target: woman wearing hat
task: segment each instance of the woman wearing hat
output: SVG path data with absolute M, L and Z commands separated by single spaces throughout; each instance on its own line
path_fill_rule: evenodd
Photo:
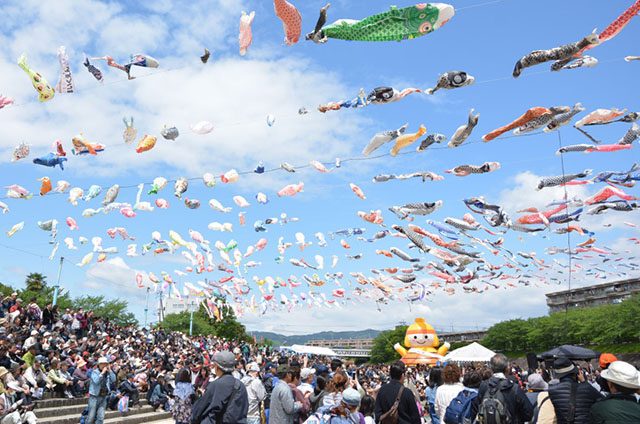
M 76 364 L 76 367 L 72 375 L 77 391 L 76 395 L 83 395 L 87 390 L 89 383 L 89 377 L 87 371 L 87 363 L 84 358 L 80 357 Z
M 634 394 L 640 389 L 640 372 L 632 365 L 623 361 L 615 361 L 608 366 L 608 368 L 602 371 L 601 376 L 607 383 L 610 395 L 594 404 L 591 409 L 590 416 L 591 423 L 598 424 L 633 423 L 640 423 L 640 406 Z

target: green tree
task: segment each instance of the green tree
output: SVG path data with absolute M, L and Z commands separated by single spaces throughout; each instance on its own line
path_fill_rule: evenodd
M 252 341 L 252 338 L 247 334 L 245 326 L 238 322 L 232 309 L 228 305 L 223 305 L 220 309 L 222 320 L 211 319 L 202 305 L 194 314 L 193 321 L 193 335 L 211 335 L 232 340 L 237 340 Z M 159 327 L 171 331 L 180 331 L 185 333 L 189 333 L 190 317 L 190 312 L 185 311 L 181 313 L 167 315 Z
M 25 282 L 26 287 L 26 291 L 33 292 L 38 292 L 47 286 L 46 280 L 46 276 L 45 276 L 40 273 L 31 273 L 27 275 Z
M 548 316 L 532 318 L 525 320 L 519 319 L 504 321 L 496 324 L 487 330 L 487 335 L 483 338 L 482 343 L 491 349 L 514 353 L 523 353 L 529 351 L 540 352 L 564 344 L 574 344 L 586 346 L 617 346 L 623 349 L 634 348 L 632 344 L 640 343 L 640 332 L 637 325 L 637 318 L 640 314 L 640 295 L 635 295 L 618 304 L 610 304 L 589 308 L 571 309 L 566 312 L 555 313 Z M 630 345 L 625 348 L 624 344 Z
M 395 351 L 393 346 L 397 343 L 403 344 L 404 339 L 407 328 L 407 326 L 398 326 L 391 330 L 383 331 L 374 339 L 371 351 L 371 362 L 376 364 L 389 362 L 400 359 L 400 355 Z
M 122 326 L 137 325 L 138 321 L 133 314 L 127 311 L 128 305 L 128 301 L 119 299 L 115 300 L 106 300 L 104 296 L 90 296 L 89 295 L 76 298 L 73 302 L 73 308 L 77 309 L 82 308 L 86 311 L 92 311 L 96 317 L 104 318 L 117 325 Z

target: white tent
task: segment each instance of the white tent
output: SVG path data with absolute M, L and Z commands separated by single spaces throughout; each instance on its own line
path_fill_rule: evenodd
M 496 353 L 476 342 L 473 343 L 455 350 L 449 353 L 445 357 L 445 361 L 458 362 L 488 362 Z
M 289 348 L 293 351 L 299 354 L 308 354 L 317 355 L 332 356 L 336 356 L 336 353 L 332 350 L 328 348 L 314 346 L 300 345 L 293 345 Z

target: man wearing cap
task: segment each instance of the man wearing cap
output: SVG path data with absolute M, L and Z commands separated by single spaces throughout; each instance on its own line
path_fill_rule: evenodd
M 549 392 L 549 396 L 554 407 L 556 416 L 559 424 L 585 424 L 589 423 L 589 412 L 592 405 L 603 396 L 590 384 L 586 382 L 581 370 L 569 359 L 565 357 L 559 357 L 554 360 L 553 367 L 555 376 L 559 381 L 558 383 L 550 386 Z
M 610 364 L 618 360 L 616 356 L 610 353 L 602 353 L 599 358 L 600 374 L 596 378 L 596 382 L 599 386 L 601 392 L 605 395 L 610 394 L 607 382 L 601 375 L 602 371 L 606 370 Z
M 640 389 L 640 372 L 632 365 L 623 361 L 614 361 L 601 374 L 602 378 L 606 381 L 610 393 L 607 397 L 596 402 L 591 408 L 590 415 L 591 423 L 598 424 L 633 423 L 640 423 L 640 406 L 634 394 Z
M 41 365 L 43 357 L 37 356 L 32 366 L 26 369 L 23 376 L 27 383 L 30 387 L 35 398 L 41 398 L 43 393 L 44 388 L 46 385 L 46 376 L 43 370 Z
M 266 391 L 264 386 L 259 377 L 260 368 L 258 364 L 254 362 L 247 365 L 247 375 L 242 380 L 246 388 L 248 395 L 249 406 L 248 410 L 247 419 L 247 424 L 260 424 L 260 417 L 261 415 L 260 406 L 266 397 Z
M 314 376 L 317 370 L 313 368 L 303 368 L 300 373 L 301 382 L 297 389 L 304 395 L 308 393 L 313 393 L 314 389 L 311 383 L 313 382 Z
M 105 356 L 98 359 L 98 369 L 93 370 L 90 377 L 89 393 L 88 414 L 85 424 L 103 424 L 106 405 L 107 403 L 107 396 L 115 387 L 115 374 L 110 370 L 109 362 Z
M 276 384 L 271 395 L 269 419 L 269 424 L 293 424 L 296 415 L 302 408 L 302 403 L 295 401 L 294 396 L 289 386 L 292 380 L 292 374 L 289 365 L 285 364 L 280 364 L 277 369 L 278 382 Z
M 247 391 L 243 383 L 232 376 L 236 363 L 234 354 L 229 351 L 221 351 L 214 354 L 213 359 L 214 370 L 217 378 L 213 382 L 209 383 L 205 392 L 193 407 L 191 424 L 246 424 L 249 405 Z

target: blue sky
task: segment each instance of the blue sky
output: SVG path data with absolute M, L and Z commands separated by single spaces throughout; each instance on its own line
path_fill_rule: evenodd
M 51 4 L 5 1 L 0 11 L 11 23 L 0 32 L 0 93 L 15 98 L 17 105 L 0 110 L 0 186 L 19 184 L 37 193 L 32 200 L 4 200 L 12 211 L 0 217 L 2 231 L 23 220 L 26 228 L 10 239 L 0 235 L 0 282 L 20 285 L 29 271 L 44 272 L 53 283 L 60 254 L 67 258 L 60 283 L 75 295 L 91 293 L 128 299 L 134 312 L 142 319 L 145 291 L 135 288 L 135 272 L 172 272 L 188 265 L 181 255 L 125 257 L 127 242 L 107 238 L 106 229 L 123 225 L 141 247 L 156 229 L 166 238 L 172 229 L 187 237 L 189 228 L 196 229 L 212 242 L 237 240 L 242 250 L 262 237 L 269 238 L 269 247 L 248 259 L 263 263 L 246 277 L 302 275 L 305 271 L 287 264 L 290 257 L 312 260 L 319 253 L 329 265 L 333 253 L 341 257 L 335 271 L 368 273 L 369 269 L 404 265 L 373 253 L 394 245 L 408 252 L 405 241 L 391 237 L 370 245 L 349 238 L 350 251 L 341 248 L 338 239 L 319 249 L 312 234 L 364 226 L 371 236 L 378 228 L 359 219 L 355 212 L 382 209 L 387 225 L 399 223 L 387 209 L 393 205 L 444 200 L 444 207 L 429 218 L 461 217 L 466 211 L 461 199 L 480 195 L 504 206 L 513 217 L 518 208 L 542 205 L 562 195 L 562 189 L 534 190 L 540 176 L 561 175 L 557 133 L 479 143 L 481 135 L 516 118 L 530 107 L 582 104 L 588 110 L 615 107 L 638 111 L 636 83 L 638 62 L 625 63 L 624 56 L 637 55 L 638 21 L 634 20 L 616 38 L 591 51 L 600 61 L 598 67 L 550 73 L 548 63 L 526 70 L 518 80 L 510 77 L 515 61 L 528 52 L 577 41 L 597 27 L 601 31 L 627 7 L 631 1 L 487 2 L 469 0 L 451 2 L 459 11 L 444 28 L 419 39 L 397 43 L 362 43 L 331 40 L 324 46 L 302 41 L 291 48 L 283 44 L 284 33 L 270 2 L 226 0 L 183 2 L 113 2 L 64 0 Z M 203 207 L 191 211 L 172 195 L 172 184 L 161 194 L 172 206 L 128 219 L 116 213 L 82 218 L 83 208 L 97 208 L 102 196 L 73 208 L 63 195 L 38 198 L 39 178 L 45 175 L 87 189 L 91 184 L 133 186 L 161 175 L 169 179 L 252 169 L 261 159 L 269 169 L 285 161 L 297 165 L 358 156 L 373 134 L 409 123 L 411 133 L 424 123 L 429 133 L 438 132 L 450 137 L 466 120 L 470 108 L 481 114 L 479 123 L 466 145 L 456 149 L 432 149 L 423 153 L 344 164 L 342 168 L 325 175 L 306 168 L 292 175 L 282 172 L 242 177 L 239 183 L 208 188 L 194 180 L 185 196 L 201 200 Z M 443 328 L 480 328 L 502 319 L 546 313 L 543 293 L 567 286 L 533 286 L 468 295 L 459 288 L 453 297 L 437 289 L 422 304 L 390 303 L 379 312 L 371 301 L 348 300 L 337 306 L 242 316 L 249 328 L 295 333 L 327 329 L 384 328 L 419 315 Z M 319 103 L 346 99 L 378 86 L 427 88 L 434 85 L 440 72 L 462 69 L 476 77 L 476 85 L 429 96 L 414 94 L 394 104 L 320 114 L 314 111 Z M 55 85 L 59 71 L 55 50 L 66 45 L 78 93 L 57 96 L 50 102 L 40 105 L 26 75 L 14 63 L 24 51 L 31 66 Z M 621 222 L 640 223 L 636 212 L 621 215 L 613 212 L 589 219 L 582 225 L 597 232 L 598 248 L 635 249 L 626 240 L 638 231 Z M 36 166 L 30 160 L 47 152 L 52 141 L 60 138 L 69 152 L 71 138 L 81 131 L 90 140 L 108 145 L 98 157 L 70 156 L 64 171 Z M 83 51 L 90 56 L 110 55 L 122 61 L 131 53 L 146 53 L 161 61 L 159 70 L 135 69 L 136 80 L 127 81 L 123 73 L 95 60 L 106 76 L 102 86 L 81 66 Z M 503 168 L 491 174 L 462 178 L 446 175 L 444 181 L 423 183 L 419 180 L 373 184 L 373 175 L 431 170 L 439 174 L 460 164 L 478 164 L 498 160 Z M 566 172 L 628 170 L 636 156 L 633 150 L 616 153 L 564 155 Z M 164 124 L 176 125 L 182 134 L 174 143 L 160 139 L 154 150 L 139 155 L 122 141 L 122 116 L 134 116 L 139 135 L 158 134 Z M 103 237 L 105 247 L 116 246 L 121 251 L 104 263 L 75 267 L 91 245 L 69 252 L 61 241 L 68 236 Z M 552 234 L 533 236 L 508 233 L 505 244 L 514 251 L 537 252 L 545 261 L 544 248 L 566 245 L 566 237 Z M 388 9 L 388 2 L 334 1 L 328 19 L 361 18 Z M 256 11 L 253 42 L 246 57 L 238 56 L 237 35 L 240 11 Z M 301 254 L 295 247 L 287 251 L 285 264 L 275 264 L 279 236 L 293 243 L 296 231 L 315 243 Z M 36 222 L 54 218 L 60 222 L 58 257 L 49 262 L 48 234 L 37 228 Z M 295 1 L 303 17 L 303 33 L 312 29 L 323 1 Z M 298 223 L 270 226 L 267 234 L 254 233 L 252 223 L 282 213 L 301 219 Z M 593 128 L 592 133 L 606 143 L 615 143 L 628 129 L 626 123 Z M 243 195 L 252 205 L 246 209 L 247 226 L 240 228 L 232 196 Z M 306 191 L 293 198 L 278 198 L 275 193 L 284 185 L 304 181 Z M 11 151 L 21 140 L 31 144 L 31 158 L 10 164 Z M 564 145 L 589 142 L 568 125 L 559 131 Z M 205 137 L 191 133 L 188 126 L 202 120 L 214 122 L 215 130 Z M 234 223 L 234 233 L 213 233 L 206 228 L 211 221 Z M 224 277 L 218 272 L 207 275 L 172 276 L 179 283 Z M 235 210 L 223 216 L 206 206 L 212 197 Z M 593 185 L 569 191 L 584 198 L 602 187 Z M 356 198 L 348 187 L 351 181 L 365 190 L 367 201 Z M 118 200 L 134 203 L 136 188 L 123 189 Z M 77 220 L 81 230 L 71 233 L 63 222 L 69 215 Z M 214 52 L 207 66 L 198 60 L 204 45 Z M 270 204 L 258 205 L 254 197 L 259 190 L 269 195 Z M 583 275 L 575 275 L 574 285 L 593 282 Z M 346 260 L 345 254 L 364 254 L 361 261 Z M 267 113 L 277 117 L 273 128 L 266 125 Z M 296 110 L 304 105 L 311 114 L 299 117 Z M 323 288 L 328 296 L 336 286 L 331 282 Z M 427 284 L 435 280 L 426 274 L 421 278 Z

